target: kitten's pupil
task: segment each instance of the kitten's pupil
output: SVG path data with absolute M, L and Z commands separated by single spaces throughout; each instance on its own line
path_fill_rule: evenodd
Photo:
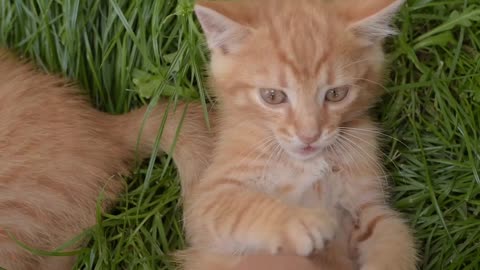
M 337 90 L 336 89 L 334 90 L 330 90 L 332 91 L 331 94 L 334 99 L 338 98 L 339 94 Z
M 274 90 L 270 90 L 268 93 L 268 97 L 269 101 L 274 102 L 276 97 L 275 91 Z
M 349 91 L 349 87 L 347 86 L 343 86 L 345 87 L 340 87 L 328 90 L 326 97 L 326 100 L 330 102 L 339 102 L 345 99 Z
M 269 100 L 269 101 L 273 101 L 275 97 L 273 93 L 272 93 L 268 96 Z
M 269 104 L 276 105 L 284 103 L 287 101 L 287 96 L 283 91 L 269 88 L 261 88 L 260 91 L 261 96 L 264 101 Z

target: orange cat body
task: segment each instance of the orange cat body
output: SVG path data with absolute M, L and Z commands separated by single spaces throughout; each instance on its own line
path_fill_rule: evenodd
M 403 1 L 371 0 L 363 1 L 281 0 L 245 1 L 204 1 L 197 3 L 195 10 L 204 30 L 211 53 L 211 83 L 219 102 L 218 136 L 212 163 L 192 195 L 186 198 L 185 209 L 187 235 L 192 247 L 183 254 L 184 268 L 190 270 L 255 268 L 255 264 L 287 259 L 290 257 L 267 257 L 279 254 L 309 256 L 309 261 L 316 269 L 415 270 L 416 253 L 411 233 L 398 214 L 387 205 L 383 174 L 376 137 L 378 131 L 367 112 L 382 95 L 381 83 L 384 70 L 383 39 L 393 32 L 388 23 Z
M 211 142 L 202 120 L 200 105 L 190 105 L 176 148 L 173 154 L 183 182 L 185 197 L 185 224 L 191 248 L 183 254 L 184 268 L 188 270 L 217 269 L 310 269 L 415 270 L 415 249 L 411 233 L 398 214 L 385 203 L 384 180 L 376 138 L 377 130 L 367 111 L 380 97 L 384 57 L 381 46 L 384 37 L 392 33 L 387 23 L 403 1 L 384 0 L 344 1 L 310 0 L 201 2 L 195 7 L 212 52 L 211 81 L 219 100 L 218 135 L 212 162 L 198 184 L 194 186 L 209 162 L 208 153 Z M 139 110 L 123 116 L 113 116 L 96 111 L 62 79 L 39 73 L 0 51 L 0 197 L 0 266 L 9 269 L 68 269 L 74 258 L 39 257 L 31 255 L 16 244 L 7 233 L 36 248 L 52 250 L 95 223 L 96 202 L 103 196 L 107 208 L 123 188 L 119 175 L 127 173 L 134 161 L 137 138 L 145 110 Z M 166 105 L 161 103 L 145 124 L 139 157 L 145 157 L 151 148 Z M 170 117 L 162 137 L 161 148 L 168 150 L 174 139 L 176 127 L 183 112 L 182 104 Z
M 136 145 L 145 110 L 141 109 L 122 116 L 113 116 L 95 110 L 77 89 L 67 84 L 63 79 L 38 72 L 30 65 L 20 62 L 5 51 L 0 51 L 0 266 L 10 270 L 56 270 L 71 269 L 74 261 L 73 257 L 46 257 L 34 256 L 19 246 L 9 235 L 34 248 L 50 251 L 57 248 L 96 223 L 96 204 L 103 197 L 105 207 L 109 207 L 125 186 L 119 175 L 128 173 L 134 164 Z M 173 154 L 175 160 L 181 160 L 186 162 L 177 162 L 187 192 L 189 184 L 196 181 L 207 162 L 206 153 L 210 144 L 202 116 L 202 106 L 191 104 L 178 140 L 179 144 L 189 145 L 188 149 L 178 147 Z M 152 113 L 145 125 L 139 151 L 139 157 L 144 158 L 149 154 L 161 123 L 166 104 L 161 104 Z M 183 115 L 185 104 L 170 113 L 161 141 L 161 148 L 168 150 L 173 142 L 178 124 Z

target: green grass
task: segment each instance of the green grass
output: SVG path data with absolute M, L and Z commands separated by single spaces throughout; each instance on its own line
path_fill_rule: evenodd
M 402 11 L 397 21 L 400 34 L 389 42 L 388 49 L 392 67 L 387 96 L 378 108 L 379 116 L 389 137 L 385 137 L 386 164 L 391 175 L 394 205 L 406 215 L 415 231 L 422 254 L 421 269 L 480 269 L 480 4 L 479 0 L 411 0 Z M 77 81 L 88 90 L 96 107 L 112 113 L 122 113 L 159 95 L 175 98 L 200 98 L 208 101 L 202 81 L 202 69 L 206 63 L 201 34 L 192 14 L 192 6 L 189 0 L 140 1 L 136 0 L 0 0 L 0 44 L 5 44 L 32 58 L 46 70 L 63 73 Z M 180 221 L 181 211 L 178 201 L 179 189 L 176 173 L 167 157 L 143 165 L 128 180 L 128 190 L 113 213 L 98 213 L 99 225 L 85 233 L 90 245 L 79 253 L 78 269 L 175 269 L 168 261 L 168 253 L 184 245 Z

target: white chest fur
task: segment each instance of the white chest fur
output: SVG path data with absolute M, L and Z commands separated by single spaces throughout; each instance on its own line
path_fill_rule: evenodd
M 286 202 L 307 207 L 313 207 L 319 203 L 319 192 L 324 193 L 328 193 L 323 187 L 326 186 L 326 181 L 331 171 L 331 169 L 329 165 L 323 158 L 312 163 L 300 164 L 283 164 L 279 163 L 271 166 L 263 176 L 256 181 L 255 185 L 261 190 Z M 322 190 L 317 187 L 321 186 Z

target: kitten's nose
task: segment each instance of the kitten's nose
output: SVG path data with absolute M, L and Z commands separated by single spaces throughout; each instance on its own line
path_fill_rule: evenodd
M 300 140 L 302 142 L 305 144 L 309 145 L 314 143 L 320 138 L 321 134 L 321 132 L 318 132 L 318 131 L 314 133 L 313 132 L 305 133 L 299 132 L 298 131 L 297 136 Z

